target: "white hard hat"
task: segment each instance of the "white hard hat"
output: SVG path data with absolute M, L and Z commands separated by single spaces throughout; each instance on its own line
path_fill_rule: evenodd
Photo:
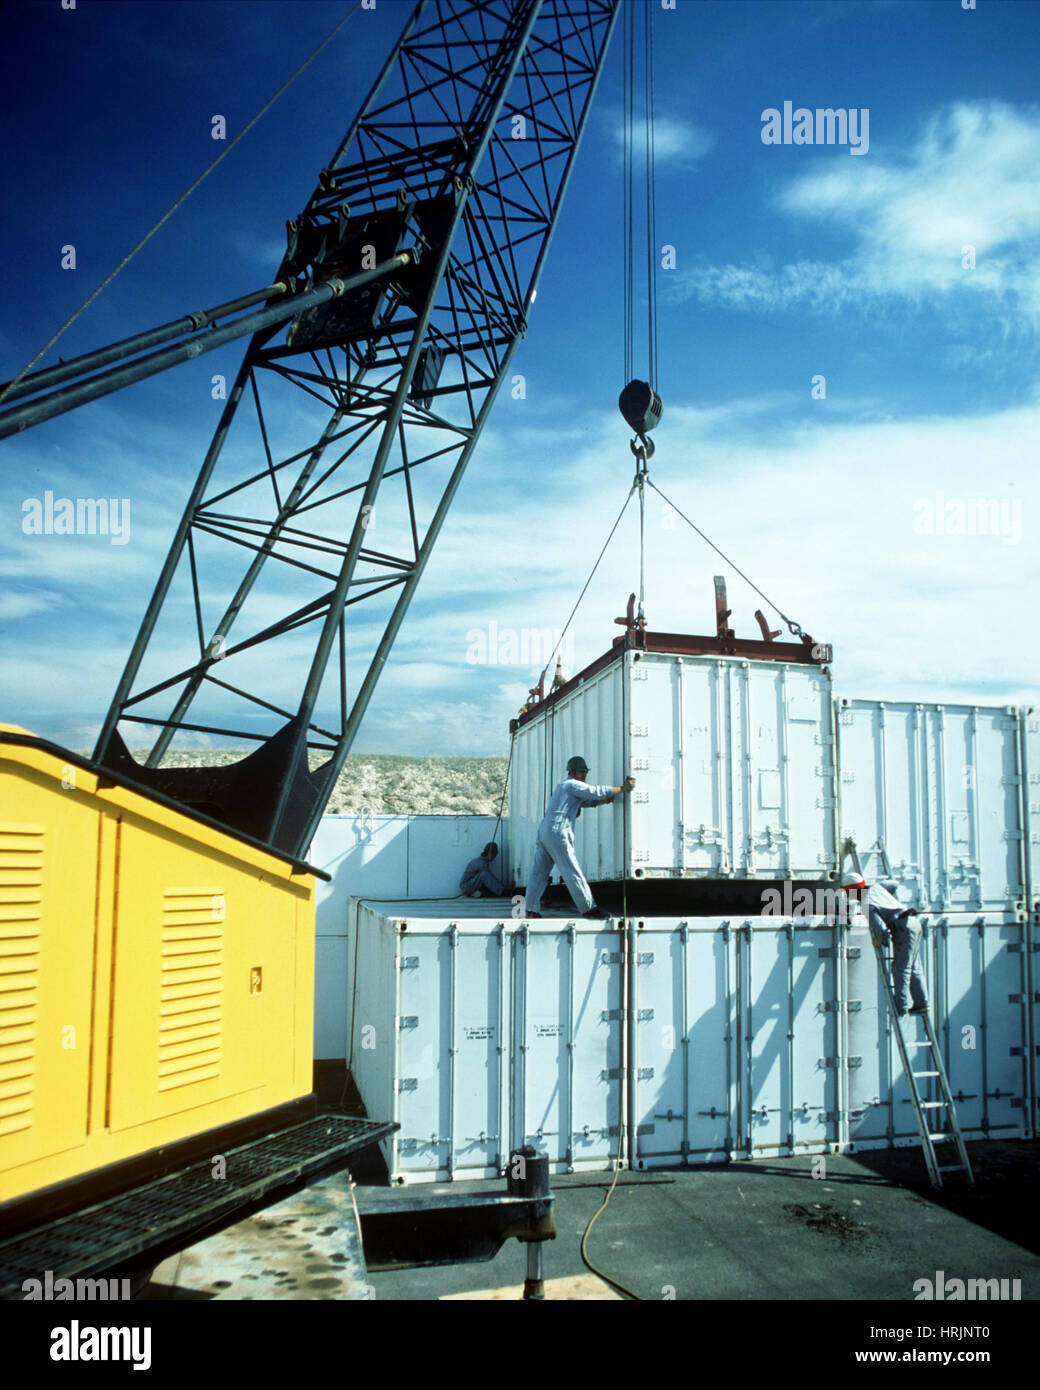
M 851 870 L 847 870 L 842 874 L 841 888 L 858 888 L 866 886 L 865 881 L 861 873 Z

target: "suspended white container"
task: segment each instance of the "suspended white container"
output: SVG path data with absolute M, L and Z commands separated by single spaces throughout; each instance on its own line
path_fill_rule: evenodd
M 638 782 L 629 799 L 582 812 L 574 835 L 578 858 L 589 881 L 629 879 L 822 879 L 837 870 L 833 717 L 830 673 L 823 667 L 776 662 L 620 650 L 604 666 L 520 720 L 513 734 L 509 824 L 510 862 L 522 882 L 532 863 L 536 832 L 554 785 L 565 777 L 568 758 L 578 753 L 589 763 L 588 783 L 617 785 L 629 771 Z M 626 851 L 625 814 L 629 819 Z
M 936 911 L 1020 911 L 1026 895 L 1019 712 L 1012 708 L 906 704 L 842 699 L 838 706 L 837 730 L 842 838 L 853 838 L 867 874 L 881 874 L 880 859 L 866 853 L 882 839 L 903 901 Z

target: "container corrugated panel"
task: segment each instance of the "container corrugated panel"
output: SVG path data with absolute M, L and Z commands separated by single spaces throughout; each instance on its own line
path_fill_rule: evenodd
M 840 1141 L 841 1044 L 836 926 L 819 919 L 732 922 L 718 917 L 683 920 L 649 919 L 640 923 L 636 946 L 636 986 L 633 1066 L 636 1070 L 637 1166 L 644 1168 L 720 1161 L 730 1158 L 833 1151 Z
M 544 922 L 521 926 L 513 937 L 513 1118 L 510 1148 L 530 1145 L 549 1156 L 552 1173 L 606 1169 L 619 1151 L 622 1083 L 622 945 L 619 933 L 586 923 Z
M 635 1070 L 636 1167 L 644 1168 L 725 1161 L 734 1157 L 738 1148 L 735 935 L 728 922 L 712 918 L 683 921 L 650 918 L 640 921 L 635 946 L 632 1064 Z
M 1025 839 L 1028 886 L 1028 906 L 1030 911 L 1040 917 L 1040 711 L 1030 706 L 1021 711 L 1021 742 L 1023 830 Z
M 841 1059 L 838 927 L 809 917 L 800 922 L 746 923 L 738 934 L 738 1051 L 741 1086 L 739 1125 L 742 1146 L 748 1157 L 805 1152 L 829 1152 L 839 1141 Z
M 878 870 L 878 860 L 868 854 L 880 838 L 884 844 L 903 900 L 934 911 L 1018 910 L 1025 896 L 1019 724 L 1019 712 L 1009 708 L 902 704 L 842 699 L 838 712 L 838 748 L 842 837 L 853 838 L 868 873 Z
M 923 938 L 921 956 L 935 1023 L 960 1127 L 967 1139 L 1029 1137 L 1033 1078 L 1028 1056 L 1027 929 L 1022 913 L 921 915 Z M 849 1139 L 852 1149 L 919 1144 L 918 1132 L 879 975 L 875 950 L 865 929 L 852 929 L 848 938 L 850 950 L 859 953 L 848 963 L 849 1017 Z M 939 1099 L 938 1093 L 925 1092 L 924 1099 Z
M 626 854 L 624 809 L 617 803 L 583 813 L 574 836 L 578 856 L 588 879 L 659 878 L 819 879 L 836 869 L 836 799 L 830 674 L 825 668 L 629 651 L 522 726 L 514 736 L 510 804 L 511 860 L 521 880 L 529 871 L 537 828 L 553 786 L 564 777 L 567 758 L 578 752 L 589 762 L 589 783 L 618 783 L 629 770 L 638 782 L 628 804 L 628 848 Z

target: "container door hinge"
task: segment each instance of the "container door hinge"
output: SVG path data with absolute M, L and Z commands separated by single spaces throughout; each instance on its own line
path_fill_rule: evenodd
M 653 952 L 649 952 L 647 953 L 641 953 L 637 954 L 636 961 L 637 965 L 653 965 L 655 957 Z
M 601 1069 L 600 1078 L 602 1081 L 621 1080 L 621 1068 Z
M 623 1018 L 624 1010 L 620 1009 L 602 1010 L 600 1016 L 601 1022 L 610 1022 L 619 1021 Z
M 843 955 L 846 960 L 854 960 L 859 959 L 861 953 L 861 949 L 857 947 L 849 948 L 818 948 L 818 954 L 821 959 L 836 959 Z
M 418 1027 L 418 1016 L 399 1016 L 397 1022 L 399 1030 L 412 1029 Z
M 407 956 L 405 957 L 399 957 L 397 963 L 397 967 L 400 971 L 417 969 L 419 965 L 419 957 L 415 956 Z
M 652 1021 L 655 1015 L 654 1008 L 636 1010 L 636 1022 L 645 1022 Z
M 649 1135 L 653 1135 L 655 1132 L 655 1126 L 652 1124 L 641 1124 L 636 1127 L 636 1136 Z
M 637 1069 L 637 1081 L 643 1081 L 653 1079 L 655 1072 L 653 1067 L 641 1068 Z
M 417 1090 L 418 1086 L 418 1078 L 407 1078 L 401 1077 L 396 1082 L 396 1088 L 398 1092 L 408 1092 Z
M 623 956 L 619 953 L 605 951 L 601 953 L 601 964 L 608 965 L 621 964 Z
M 1010 994 L 1007 1001 L 1012 1004 L 1021 1004 L 1027 1002 L 1040 1002 L 1040 992 L 1035 991 L 1028 994 L 1018 993 L 1020 994 Z

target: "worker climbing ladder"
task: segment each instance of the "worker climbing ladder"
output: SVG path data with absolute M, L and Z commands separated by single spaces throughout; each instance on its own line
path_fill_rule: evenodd
M 919 1132 L 928 1175 L 933 1188 L 942 1188 L 944 1174 L 963 1172 L 970 1183 L 974 1183 L 974 1176 L 957 1118 L 955 1106 L 930 1010 L 910 1012 L 903 1016 L 898 1013 L 893 983 L 891 939 L 875 931 L 871 923 L 870 931 L 889 1013 Z M 956 1145 L 958 1162 L 941 1164 L 934 1146 L 941 1143 Z M 924 1037 L 907 1038 L 904 1033 L 904 1020 L 919 1020 L 923 1026 Z M 851 857 L 857 873 L 863 874 L 854 842 L 847 840 L 842 854 Z M 886 850 L 880 839 L 875 846 L 885 875 L 891 877 L 891 871 Z M 940 1123 L 943 1110 L 946 1122 Z
M 943 1174 L 964 1171 L 970 1183 L 975 1181 L 956 1115 L 955 1107 L 930 1012 L 908 1013 L 902 1018 L 898 1015 L 892 981 L 892 954 L 889 944 L 872 930 L 871 935 L 898 1048 L 918 1127 L 930 1181 L 935 1188 L 943 1186 Z M 952 1164 L 941 1164 L 935 1151 L 935 1144 L 952 1142 L 956 1146 L 959 1162 Z M 903 1034 L 904 1020 L 921 1020 L 926 1035 L 922 1038 L 907 1039 Z M 936 1123 L 937 1112 L 946 1111 L 946 1129 L 940 1129 Z M 926 1082 L 924 1089 L 930 1098 L 923 1098 L 920 1082 Z M 922 1052 L 925 1056 L 924 1069 L 920 1070 Z

